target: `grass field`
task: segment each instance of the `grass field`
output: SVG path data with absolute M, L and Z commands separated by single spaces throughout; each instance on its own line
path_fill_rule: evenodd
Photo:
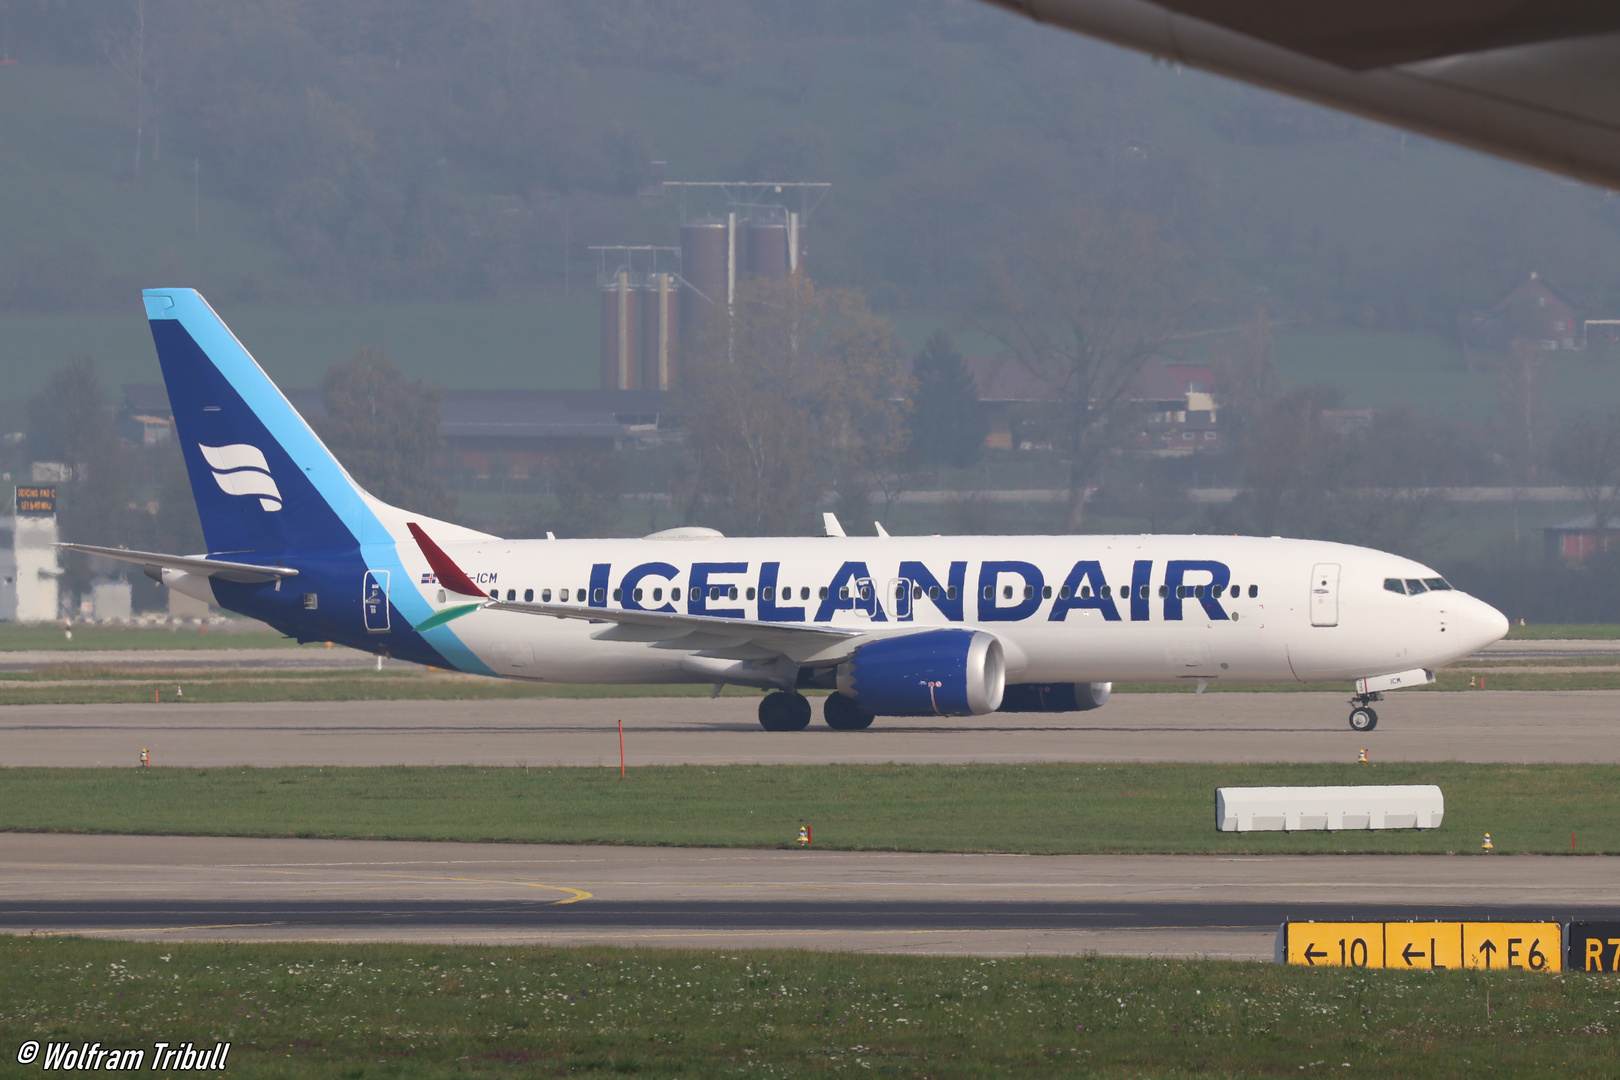
M 1497 853 L 1569 853 L 1572 831 L 1582 853 L 1620 853 L 1620 766 L 1391 763 L 1370 765 L 1134 764 L 701 766 L 639 767 L 621 781 L 617 769 L 456 767 L 136 769 L 11 768 L 0 774 L 0 829 L 143 834 L 268 836 L 736 847 L 789 847 L 801 823 L 811 823 L 818 846 L 832 849 L 1033 853 L 1469 853 L 1489 830 Z M 1213 796 L 1216 786 L 1348 784 L 1436 783 L 1446 793 L 1446 824 L 1438 830 L 1225 834 L 1214 830 Z
M 225 626 L 181 625 L 154 627 L 77 623 L 71 626 L 72 638 L 68 637 L 60 623 L 0 624 L 0 652 L 43 650 L 77 652 L 142 649 L 147 650 L 298 647 L 295 641 L 258 623 Z M 318 644 L 304 648 L 322 648 Z
M 1620 1067 L 1614 986 L 1600 977 L 1470 972 L 1319 971 L 1260 964 L 1103 958 L 941 958 L 824 953 L 453 947 L 426 945 L 240 945 L 0 938 L 0 1040 L 9 1061 L 25 1039 L 145 1048 L 149 1070 L 153 1041 L 231 1042 L 227 1074 L 234 1077 L 511 1076 L 533 1075 L 683 1077 L 840 1075 L 884 1077 L 1236 1077 L 1331 1074 L 1340 1077 L 1614 1076 Z

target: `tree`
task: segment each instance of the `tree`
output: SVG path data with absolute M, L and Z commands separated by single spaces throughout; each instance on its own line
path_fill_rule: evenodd
M 910 422 L 912 455 L 918 462 L 962 468 L 969 467 L 981 458 L 988 429 L 988 417 L 979 399 L 977 386 L 949 335 L 937 330 L 912 360 L 915 385 Z
M 620 472 L 618 462 L 611 451 L 592 451 L 580 450 L 557 456 L 549 464 L 548 470 L 553 494 L 557 501 L 557 519 L 548 526 L 567 537 L 596 537 L 613 535 L 620 506 Z
M 1620 496 L 1620 439 L 1620 410 L 1614 410 L 1604 417 L 1582 416 L 1565 425 L 1553 441 L 1551 458 L 1558 471 L 1579 489 L 1582 497 L 1593 517 L 1593 527 L 1600 535 L 1620 513 L 1617 501 Z
M 1509 456 L 1522 480 L 1535 480 L 1543 455 L 1542 436 L 1548 421 L 1548 410 L 1544 385 L 1551 373 L 1548 355 L 1537 343 L 1518 339 L 1511 344 L 1508 356 L 1501 364 L 1493 388 L 1501 406 Z
M 740 285 L 731 316 L 720 313 L 694 328 L 693 340 L 683 356 L 680 396 L 689 466 L 684 488 L 691 514 L 737 534 L 791 534 L 812 529 L 823 492 L 832 484 L 839 490 L 843 510 L 863 504 L 872 486 L 897 469 L 905 443 L 906 389 L 899 345 L 888 322 L 870 313 L 862 296 L 853 290 L 818 289 L 806 276 L 796 275 L 783 281 L 750 280 Z
M 137 526 L 131 506 L 129 470 L 112 423 L 112 414 L 93 357 L 81 356 L 68 361 L 51 377 L 43 393 L 31 400 L 29 407 L 29 447 L 33 460 L 62 462 L 72 469 L 72 480 L 59 486 L 57 515 L 60 534 L 67 541 L 111 546 L 129 543 Z M 85 591 L 93 577 L 88 559 L 74 555 L 66 560 L 66 584 L 75 591 Z
M 1049 414 L 1055 441 L 1069 461 L 1067 530 L 1078 531 L 1084 520 L 1084 502 L 1111 451 L 1130 433 L 1129 391 L 1146 362 L 1163 348 L 1193 308 L 1187 279 L 1188 255 L 1180 245 L 1164 235 L 1155 219 L 1133 211 L 1109 212 L 1083 201 L 1030 235 L 992 271 L 996 307 L 986 327 L 1042 384 L 1049 395 Z
M 440 434 L 442 390 L 417 380 L 408 382 L 382 351 L 362 347 L 353 358 L 332 363 L 321 382 L 326 416 L 315 426 L 328 447 L 361 486 L 383 501 L 440 518 L 453 512 L 455 499 L 430 470 L 433 457 L 443 448 Z

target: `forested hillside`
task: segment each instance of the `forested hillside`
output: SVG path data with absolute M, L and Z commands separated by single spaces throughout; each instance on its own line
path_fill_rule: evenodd
M 18 0 L 9 5 L 11 67 L 0 68 L 0 112 L 6 123 L 0 304 L 9 311 L 123 306 L 137 283 L 184 277 L 223 300 L 249 303 L 536 298 L 589 275 L 588 244 L 670 242 L 677 220 L 672 208 L 636 199 L 660 159 L 673 179 L 819 179 L 836 185 L 813 219 L 812 266 L 822 280 L 864 288 L 880 311 L 958 311 L 979 292 L 987 259 L 1079 198 L 1152 212 L 1196 252 L 1211 320 L 1245 308 L 1258 290 L 1286 319 L 1451 334 L 1459 313 L 1491 303 L 1534 268 L 1594 310 L 1620 311 L 1620 206 L 1606 194 L 1023 23 L 971 0 L 819 0 L 670 0 L 357 0 L 339 5 L 282 0 L 116 0 L 90 5 Z

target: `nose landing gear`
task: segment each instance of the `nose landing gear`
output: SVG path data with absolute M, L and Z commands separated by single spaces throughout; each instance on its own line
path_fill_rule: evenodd
M 1348 720 L 1351 729 L 1360 732 L 1370 731 L 1377 727 L 1378 716 L 1371 704 L 1382 699 L 1382 694 L 1374 692 L 1355 696 L 1349 701 L 1353 707 Z

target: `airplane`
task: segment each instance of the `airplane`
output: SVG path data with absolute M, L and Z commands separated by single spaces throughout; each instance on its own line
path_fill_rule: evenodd
M 209 551 L 178 556 L 67 542 L 62 548 L 140 565 L 169 588 L 266 623 L 301 642 L 329 641 L 401 660 L 480 675 L 563 683 L 737 685 L 761 689 L 758 720 L 769 731 L 803 730 L 812 718 L 806 689 L 827 689 L 822 717 L 833 730 L 867 729 L 877 716 L 979 716 L 995 712 L 1082 712 L 1105 705 L 1116 681 L 1209 684 L 1356 680 L 1349 723 L 1357 731 L 1373 730 L 1383 692 L 1433 681 L 1435 668 L 1477 652 L 1507 633 L 1507 619 L 1488 604 L 1453 588 L 1437 571 L 1404 557 L 1345 544 L 1274 537 L 1179 535 L 961 536 L 849 536 L 829 513 L 825 536 L 728 538 L 709 528 L 683 526 L 632 539 L 505 539 L 385 504 L 356 483 L 199 293 L 177 288 L 144 290 L 144 302 Z

